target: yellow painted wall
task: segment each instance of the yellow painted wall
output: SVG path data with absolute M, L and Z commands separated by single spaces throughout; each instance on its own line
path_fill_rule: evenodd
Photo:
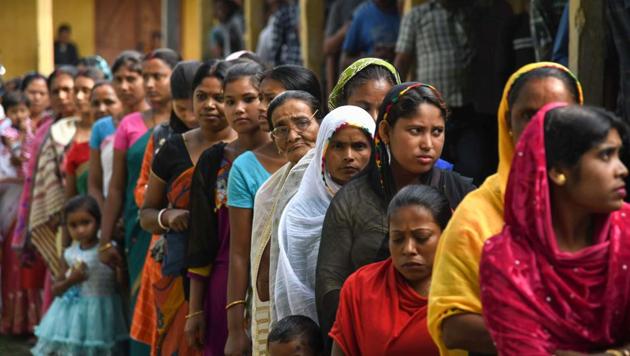
M 202 55 L 202 43 L 203 39 L 202 22 L 202 0 L 182 0 L 181 5 L 181 53 L 184 60 L 200 60 Z
M 95 0 L 53 0 L 53 32 L 55 37 L 58 26 L 62 23 L 69 23 L 72 29 L 72 39 L 76 44 L 79 50 L 79 56 L 95 55 Z
M 36 11 L 36 1 L 19 1 L 1 0 L 0 5 L 3 11 L 0 11 L 0 62 L 6 67 L 7 71 L 5 78 L 10 78 L 19 75 L 28 70 L 36 68 L 37 64 L 37 32 L 32 30 L 36 28 L 36 19 L 33 15 Z

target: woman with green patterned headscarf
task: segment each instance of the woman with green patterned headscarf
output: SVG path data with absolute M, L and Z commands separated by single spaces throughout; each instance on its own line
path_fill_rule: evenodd
M 400 84 L 400 78 L 398 73 L 393 65 L 381 59 L 375 58 L 364 58 L 356 61 L 344 70 L 329 97 L 328 106 L 331 111 L 337 107 L 344 105 L 352 105 L 360 107 L 365 110 L 376 120 L 381 103 L 391 88 L 395 85 Z

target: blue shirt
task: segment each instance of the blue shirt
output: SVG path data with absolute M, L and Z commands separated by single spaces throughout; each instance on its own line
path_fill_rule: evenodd
M 260 163 L 253 152 L 247 151 L 240 155 L 234 162 L 230 170 L 228 181 L 227 195 L 228 197 L 227 206 L 232 207 L 251 209 L 254 207 L 254 198 L 261 185 L 269 178 L 270 174 Z
M 368 1 L 358 7 L 353 16 L 353 20 L 347 33 L 343 45 L 343 51 L 353 55 L 364 53 L 368 55 L 372 55 L 376 45 L 393 48 L 395 47 L 398 35 L 400 23 L 400 17 L 397 12 L 384 12 L 375 5 L 373 1 Z
M 110 115 L 102 118 L 98 120 L 93 124 L 89 144 L 90 149 L 100 149 L 101 144 L 104 139 L 111 135 L 115 133 L 116 129 L 114 125 L 113 119 Z

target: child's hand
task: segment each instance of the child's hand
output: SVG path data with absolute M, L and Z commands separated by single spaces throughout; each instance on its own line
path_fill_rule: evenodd
M 84 262 L 80 262 L 71 268 L 71 270 L 70 274 L 67 279 L 76 284 L 85 281 L 88 277 L 87 270 L 87 266 Z

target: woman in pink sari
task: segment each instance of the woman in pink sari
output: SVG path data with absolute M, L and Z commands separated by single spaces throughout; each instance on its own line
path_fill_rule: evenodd
M 630 206 L 623 202 L 626 192 L 624 181 L 629 173 L 620 156 L 622 147 L 628 139 L 628 127 L 613 115 L 603 110 L 553 103 L 542 108 L 524 131 L 516 148 L 505 197 L 505 226 L 502 232 L 485 243 L 480 267 L 481 293 L 485 319 L 499 353 L 507 355 L 576 355 L 589 354 L 630 355 L 630 218 Z

